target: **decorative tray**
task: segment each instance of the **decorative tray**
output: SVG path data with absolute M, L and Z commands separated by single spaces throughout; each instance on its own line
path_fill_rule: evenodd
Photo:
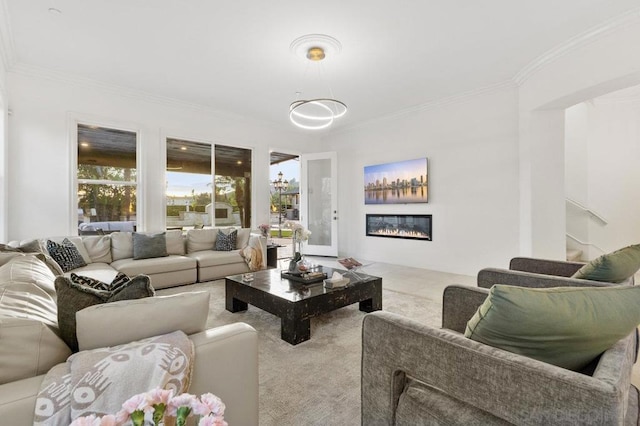
M 302 283 L 309 284 L 313 283 L 320 282 L 327 278 L 327 274 L 322 272 L 315 271 L 307 272 L 295 272 L 281 271 L 281 277 L 294 281 Z

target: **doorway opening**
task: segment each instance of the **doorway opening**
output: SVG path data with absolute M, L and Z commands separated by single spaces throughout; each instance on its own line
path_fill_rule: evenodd
M 278 260 L 292 257 L 291 229 L 285 227 L 285 222 L 298 222 L 300 218 L 300 155 L 271 151 L 270 156 L 270 211 L 269 215 L 270 235 L 270 243 L 278 246 Z

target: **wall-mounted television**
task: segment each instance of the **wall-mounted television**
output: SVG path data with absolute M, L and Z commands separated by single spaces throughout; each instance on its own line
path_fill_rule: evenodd
M 428 203 L 428 162 L 427 157 L 411 160 L 367 166 L 364 167 L 364 182 L 365 204 L 395 204 Z

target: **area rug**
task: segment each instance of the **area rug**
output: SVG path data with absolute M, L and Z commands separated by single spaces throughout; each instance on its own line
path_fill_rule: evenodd
M 207 291 L 211 293 L 210 311 L 207 326 L 212 327 L 237 322 L 246 322 L 258 331 L 259 341 L 260 426 L 336 425 L 360 425 L 360 398 L 361 330 L 364 315 L 355 304 L 318 317 L 311 320 L 311 340 L 293 346 L 280 339 L 280 318 L 252 306 L 246 312 L 232 313 L 225 310 L 224 295 L 224 280 L 213 281 L 158 291 L 159 295 L 173 294 L 186 291 Z M 388 290 L 383 290 L 383 309 L 409 317 L 426 324 L 441 326 L 441 302 Z

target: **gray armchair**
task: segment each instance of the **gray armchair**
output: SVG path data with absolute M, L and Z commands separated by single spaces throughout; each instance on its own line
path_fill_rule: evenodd
M 638 421 L 638 390 L 629 383 L 637 347 L 635 333 L 623 339 L 601 355 L 588 371 L 579 373 L 479 343 L 463 336 L 466 323 L 486 297 L 488 289 L 462 286 L 448 286 L 443 295 L 443 328 L 434 328 L 395 314 L 382 311 L 369 314 L 364 317 L 362 336 L 362 374 L 361 393 L 363 425 L 594 425 L 636 425 Z
M 487 268 L 479 271 L 477 278 L 478 287 L 489 288 L 495 284 L 501 284 L 540 288 L 567 286 L 599 286 L 622 285 L 634 285 L 634 276 L 623 282 L 616 284 L 580 279 L 570 277 L 584 265 L 584 263 L 520 257 L 511 259 L 509 269 Z

